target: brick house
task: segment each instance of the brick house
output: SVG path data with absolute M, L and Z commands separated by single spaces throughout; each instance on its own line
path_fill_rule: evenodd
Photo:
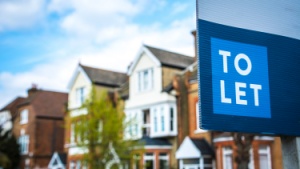
M 176 97 L 171 93 L 162 92 L 163 88 L 167 86 L 172 80 L 175 74 L 180 72 L 193 62 L 194 59 L 191 57 L 145 45 L 143 45 L 128 70 L 129 82 L 123 86 L 127 89 L 127 94 L 120 95 L 124 98 L 125 104 L 125 111 L 126 117 L 135 121 L 128 129 L 125 135 L 125 139 L 136 139 L 144 142 L 144 153 L 136 153 L 134 156 L 133 168 L 140 168 L 143 166 L 148 169 L 169 168 L 177 168 L 177 161 L 175 158 L 175 154 L 177 147 L 177 135 L 180 130 L 177 120 L 181 117 L 177 114 Z
M 88 167 L 82 163 L 83 155 L 87 150 L 84 148 L 76 146 L 76 138 L 74 128 L 74 123 L 76 123 L 76 120 L 80 119 L 80 116 L 87 114 L 87 110 L 82 108 L 81 107 L 84 101 L 88 98 L 93 86 L 96 91 L 107 91 L 110 96 L 114 97 L 116 90 L 120 88 L 120 86 L 126 82 L 128 78 L 126 74 L 124 73 L 107 70 L 90 67 L 79 64 L 76 69 L 70 81 L 68 86 L 69 90 L 68 105 L 68 112 L 65 118 L 66 123 L 65 138 L 65 151 L 67 154 L 67 168 L 73 169 Z
M 13 120 L 16 118 L 17 114 L 17 105 L 24 101 L 25 98 L 21 97 L 17 97 L 7 105 L 0 110 L 0 125 L 4 131 L 11 130 L 12 130 L 13 124 Z
M 3 108 L 3 110 L 10 110 L 11 115 L 13 120 L 13 131 L 14 135 L 18 138 L 20 146 L 20 152 L 22 157 L 20 167 L 23 168 L 45 168 L 47 167 L 52 155 L 55 151 L 59 152 L 63 152 L 64 124 L 63 120 L 65 109 L 65 105 L 67 101 L 67 94 L 58 92 L 42 90 L 38 89 L 34 86 L 28 90 L 28 96 L 25 98 L 18 98 L 13 101 Z

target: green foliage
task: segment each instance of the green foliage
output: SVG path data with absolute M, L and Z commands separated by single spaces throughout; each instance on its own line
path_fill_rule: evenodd
M 0 130 L 0 166 L 5 169 L 12 169 L 17 168 L 20 162 L 20 158 L 21 158 L 19 150 L 19 145 L 17 142 L 16 138 L 15 138 L 10 130 L 8 131 L 3 131 L 1 127 Z
M 90 169 L 95 169 L 104 168 L 114 157 L 111 151 L 111 147 L 113 147 L 120 160 L 130 161 L 130 151 L 135 147 L 140 145 L 136 141 L 128 140 L 124 141 L 123 136 L 124 130 L 128 124 L 124 123 L 125 117 L 123 111 L 123 107 L 121 102 L 106 91 L 98 92 L 94 87 L 90 94 L 90 96 L 83 105 L 82 108 L 87 110 L 87 114 L 76 118 L 72 118 L 72 124 L 74 124 L 75 130 L 75 138 L 77 146 L 82 147 L 88 150 L 84 157 L 84 161 L 83 164 L 88 164 Z M 117 167 L 115 163 L 112 167 L 113 168 Z

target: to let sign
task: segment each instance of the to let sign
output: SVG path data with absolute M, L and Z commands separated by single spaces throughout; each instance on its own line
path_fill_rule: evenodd
M 199 63 L 199 83 L 200 87 L 199 91 L 200 105 L 200 124 L 201 128 L 211 130 L 235 132 L 242 132 L 281 135 L 289 135 L 300 136 L 300 28 L 300 22 L 299 18 L 300 8 L 300 4 L 296 0 L 278 1 L 262 1 L 258 0 L 246 1 L 235 1 L 229 0 L 215 1 L 197 0 L 197 35 Z M 285 9 L 292 9 L 288 11 Z
M 211 41 L 211 47 L 212 67 L 215 69 L 212 69 L 213 93 L 213 105 L 214 113 L 218 114 L 222 114 L 243 116 L 254 117 L 271 118 L 270 107 L 269 82 L 268 78 L 267 47 L 248 44 L 214 38 L 212 36 Z

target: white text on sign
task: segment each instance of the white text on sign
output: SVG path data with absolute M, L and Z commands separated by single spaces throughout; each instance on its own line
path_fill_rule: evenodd
M 235 98 L 236 104 L 242 105 L 246 105 L 248 104 L 247 100 L 242 99 L 241 97 L 247 97 L 246 93 L 243 89 L 244 87 L 244 89 L 248 87 L 252 89 L 253 91 L 254 106 L 259 106 L 259 90 L 262 90 L 262 85 L 258 84 L 249 84 L 247 87 L 247 83 L 241 82 L 235 82 Z M 252 69 L 252 64 L 250 59 L 247 55 L 243 53 L 240 53 L 235 56 L 234 61 L 234 66 L 236 71 L 242 76 L 246 76 L 250 74 Z M 220 54 L 223 58 L 223 71 L 224 73 L 228 73 L 228 60 L 232 61 L 230 60 L 231 55 L 231 51 L 219 50 L 219 56 Z M 224 80 L 220 80 L 221 100 L 222 103 L 227 103 L 231 104 L 233 99 L 226 97 L 225 85 L 225 81 Z M 239 63 L 241 59 L 245 60 L 247 64 L 247 66 L 244 70 L 240 68 Z

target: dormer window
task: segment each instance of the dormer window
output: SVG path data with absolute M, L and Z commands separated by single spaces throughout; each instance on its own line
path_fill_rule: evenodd
M 149 69 L 143 70 L 139 72 L 138 73 L 138 88 L 139 92 L 147 91 L 152 89 L 153 87 L 153 69 L 151 68 Z
M 81 106 L 84 102 L 85 101 L 86 89 L 85 87 L 79 87 L 81 88 L 77 88 L 76 91 L 76 102 L 78 106 Z
M 21 111 L 20 116 L 20 124 L 24 124 L 28 123 L 28 111 L 29 110 L 25 109 Z

